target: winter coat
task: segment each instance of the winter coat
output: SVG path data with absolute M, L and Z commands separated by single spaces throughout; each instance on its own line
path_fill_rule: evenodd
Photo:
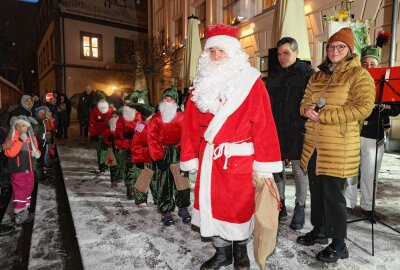
M 301 115 L 305 116 L 305 111 L 310 107 L 314 108 L 321 97 L 325 99 L 326 104 L 319 112 L 320 121 L 318 122 L 308 120 L 305 125 L 306 130 L 301 160 L 301 165 L 304 170 L 307 170 L 308 163 L 314 151 L 317 151 L 316 172 L 317 175 L 325 175 L 342 178 L 352 177 L 358 174 L 360 155 L 360 129 L 359 122 L 368 117 L 372 110 L 375 98 L 375 87 L 374 82 L 368 71 L 360 66 L 360 61 L 357 55 L 353 55 L 353 57 L 337 65 L 333 73 L 329 72 L 327 66 L 323 64 L 319 67 L 321 71 L 314 74 L 310 79 L 303 99 L 301 103 L 300 110 Z
M 96 96 L 94 92 L 92 91 L 90 95 L 87 94 L 86 91 L 80 95 L 78 105 L 78 112 L 81 116 L 82 119 L 88 119 L 91 111 L 95 106 L 96 104 Z
M 397 116 L 399 113 L 399 109 L 400 109 L 398 105 L 393 105 L 382 104 L 381 106 L 375 105 L 373 110 L 370 115 L 362 124 L 361 136 L 366 138 L 382 140 L 384 137 L 384 129 L 390 128 L 390 116 Z M 381 122 L 379 126 L 379 133 L 378 130 L 378 118 Z M 377 137 L 378 134 L 378 139 Z
M 122 116 L 119 117 L 117 121 L 115 134 L 116 139 L 120 141 L 119 143 L 120 143 L 119 147 L 122 149 L 128 149 L 128 151 L 131 147 L 133 137 L 132 133 L 132 137 L 128 137 L 126 136 L 126 132 L 133 133 L 134 133 L 137 122 L 141 120 L 141 116 L 139 112 L 136 112 L 133 120 L 132 121 L 128 121 Z M 124 135 L 125 132 L 125 136 Z
M 10 149 L 5 150 L 5 154 L 8 158 L 8 165 L 9 173 L 16 173 L 29 171 L 32 172 L 34 171 L 36 159 L 31 156 L 31 149 L 30 138 L 29 135 L 25 142 L 23 142 L 20 140 L 20 133 L 16 130 L 14 136 L 12 139 L 13 144 Z M 36 147 L 37 145 L 36 138 L 34 138 Z M 40 151 L 37 148 L 36 151 Z
M 164 123 L 162 120 L 161 113 L 157 112 L 150 120 L 148 126 L 148 135 L 147 135 L 149 147 L 150 155 L 152 160 L 156 161 L 160 160 L 164 158 L 164 148 L 168 148 L 170 144 L 171 145 L 175 145 L 176 147 L 180 147 L 181 137 L 181 133 L 183 117 L 183 112 L 178 112 L 173 120 L 169 123 Z
M 271 102 L 271 106 L 278 134 L 281 150 L 281 155 L 282 159 L 299 160 L 301 155 L 304 133 L 304 125 L 306 121 L 306 118 L 302 117 L 299 112 L 301 102 L 309 79 L 314 72 L 313 68 L 308 64 L 297 59 L 294 64 L 287 68 L 278 67 L 271 72 L 267 78 L 267 88 Z
M 113 108 L 109 108 L 108 112 L 104 114 L 103 114 L 99 111 L 98 106 L 94 107 L 90 114 L 89 123 L 89 130 L 90 136 L 103 136 L 104 131 L 107 129 L 107 122 L 111 117 L 113 110 Z
M 145 121 L 141 121 L 142 124 L 145 125 L 143 129 L 139 130 L 136 132 L 132 141 L 131 149 L 132 157 L 132 162 L 137 163 L 148 163 L 152 162 L 150 155 L 147 136 L 147 132 L 148 128 Z

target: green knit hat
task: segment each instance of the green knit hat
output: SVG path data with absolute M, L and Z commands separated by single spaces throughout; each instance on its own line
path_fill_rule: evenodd
M 146 89 L 138 91 L 133 91 L 129 98 L 130 101 L 134 103 L 138 103 L 147 104 L 148 102 L 148 90 Z
M 175 86 L 173 85 L 172 84 L 171 88 L 168 88 L 164 90 L 162 97 L 162 99 L 166 97 L 169 97 L 175 100 L 176 103 L 179 103 L 179 99 L 177 90 Z
M 377 59 L 378 62 L 381 62 L 381 49 L 380 47 L 370 46 L 365 46 L 361 51 L 361 60 L 366 57 L 372 57 L 376 59 Z

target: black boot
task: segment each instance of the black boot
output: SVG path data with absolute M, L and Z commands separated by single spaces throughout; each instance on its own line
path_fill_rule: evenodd
M 127 200 L 133 200 L 133 194 L 132 187 L 127 187 Z
M 250 269 L 250 263 L 249 258 L 247 252 L 247 242 L 246 240 L 244 241 L 234 241 L 233 244 L 233 250 L 234 266 L 235 270 L 246 270 Z
M 279 221 L 285 221 L 287 216 L 288 216 L 285 204 L 285 199 L 282 199 L 280 200 L 281 204 L 281 210 L 280 210 L 278 218 L 279 218 Z
M 230 246 L 222 247 L 215 247 L 216 251 L 216 252 L 213 257 L 209 259 L 209 260 L 202 264 L 200 270 L 216 270 L 223 266 L 226 266 L 232 264 L 232 245 L 228 245 Z

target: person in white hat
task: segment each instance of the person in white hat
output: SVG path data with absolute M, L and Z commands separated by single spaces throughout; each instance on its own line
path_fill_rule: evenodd
M 195 197 L 191 223 L 198 226 L 202 237 L 213 237 L 213 244 L 216 250 L 215 255 L 201 266 L 201 269 L 216 269 L 234 263 L 235 269 L 249 269 L 250 263 L 247 253 L 247 241 L 253 233 L 255 206 L 254 200 L 255 192 L 252 181 L 254 172 L 263 179 L 272 178 L 272 173 L 282 171 L 279 142 L 267 92 L 259 71 L 249 65 L 247 54 L 243 51 L 237 38 L 238 28 L 222 24 L 207 26 L 206 32 L 207 40 L 199 61 L 192 91 L 186 106 L 182 130 L 180 166 L 183 171 L 198 171 L 194 193 Z

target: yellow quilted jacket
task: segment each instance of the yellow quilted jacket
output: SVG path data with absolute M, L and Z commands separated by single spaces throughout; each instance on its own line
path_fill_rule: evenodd
M 305 110 L 310 106 L 314 108 L 321 96 L 325 99 L 326 104 L 319 112 L 320 121 L 316 122 L 308 120 L 305 126 L 306 130 L 301 160 L 301 166 L 306 171 L 310 159 L 315 150 L 317 151 L 316 174 L 345 178 L 354 176 L 358 174 L 360 155 L 360 136 L 359 122 L 368 117 L 373 109 L 375 97 L 375 86 L 374 81 L 366 69 L 361 67 L 359 58 L 356 54 L 351 59 L 340 63 L 332 73 L 323 70 L 313 74 L 308 83 L 300 108 L 301 115 L 305 116 Z

